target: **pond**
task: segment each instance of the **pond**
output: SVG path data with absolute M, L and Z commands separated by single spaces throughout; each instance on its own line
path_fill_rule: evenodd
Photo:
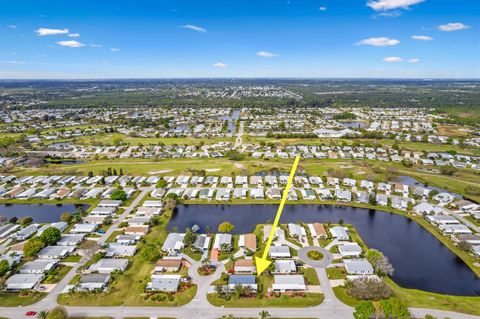
M 395 272 L 392 279 L 402 287 L 452 295 L 475 296 L 480 295 L 480 281 L 470 269 L 459 258 L 419 224 L 401 215 L 366 209 L 342 206 L 320 205 L 286 205 L 280 223 L 299 222 L 338 222 L 341 218 L 348 224 L 354 225 L 367 246 L 381 251 L 388 257 L 395 268 Z M 239 234 L 251 232 L 257 224 L 273 222 L 278 205 L 181 205 L 176 208 L 168 226 L 170 230 L 176 226 L 181 231 L 197 223 L 203 232 L 208 225 L 215 232 L 220 223 L 227 221 L 231 222 L 235 227 L 235 233 Z
M 395 178 L 396 182 L 407 185 L 410 187 L 414 187 L 419 186 L 430 190 L 434 190 L 440 193 L 444 192 L 448 192 L 458 198 L 462 198 L 462 195 L 448 191 L 447 189 L 426 185 L 423 183 L 409 176 L 399 176 Z
M 347 122 L 341 122 L 345 127 L 352 128 L 356 129 L 354 128 L 360 129 L 358 128 L 363 128 L 367 127 L 367 124 L 365 122 L 361 121 L 349 121 Z
M 50 204 L 0 204 L 0 216 L 3 216 L 9 219 L 13 217 L 17 217 L 19 219 L 23 217 L 33 217 L 34 222 L 41 223 L 49 223 L 56 222 L 60 221 L 60 215 L 65 212 L 74 213 L 77 209 L 77 208 L 81 207 L 85 210 L 89 209 L 89 205 L 83 204 L 56 204 L 58 205 Z

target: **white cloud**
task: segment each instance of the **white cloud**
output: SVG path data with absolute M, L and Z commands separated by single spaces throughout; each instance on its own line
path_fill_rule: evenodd
M 265 51 L 260 51 L 255 54 L 260 57 L 265 57 L 270 58 L 278 56 L 278 55 L 271 52 Z
M 212 65 L 215 67 L 218 68 L 227 68 L 228 66 L 228 65 L 222 62 L 218 62 Z
M 458 23 L 450 23 L 438 26 L 438 29 L 442 31 L 448 32 L 462 30 L 470 28 L 471 27 L 462 23 L 456 22 Z
M 118 52 L 121 50 L 118 48 L 110 48 L 110 51 L 113 52 Z
M 397 57 L 387 57 L 383 59 L 384 62 L 388 62 L 392 63 L 399 62 L 403 62 L 403 58 Z
M 69 31 L 70 30 L 66 28 L 62 29 L 54 29 L 44 28 L 40 28 L 34 31 L 36 32 L 38 36 L 45 36 L 52 35 L 67 34 Z
M 7 28 L 13 29 L 17 29 L 17 26 L 12 24 L 13 25 L 8 25 Z
M 78 33 L 71 33 L 67 35 L 70 37 L 74 37 L 72 38 L 80 37 L 80 34 Z
M 364 39 L 358 42 L 357 45 L 369 45 L 377 47 L 395 46 L 399 44 L 400 42 L 399 40 L 386 37 L 371 37 L 373 38 Z
M 407 9 L 411 6 L 420 3 L 424 2 L 426 0 L 372 0 L 367 2 L 367 6 L 371 8 L 376 11 L 381 11 L 397 9 Z
M 90 47 L 95 48 L 99 48 L 104 47 L 100 44 L 89 44 Z
M 198 26 L 188 24 L 186 25 L 182 25 L 181 27 L 185 29 L 188 29 L 193 30 L 198 32 L 207 33 L 207 30 L 205 28 Z
M 321 11 L 327 11 L 327 7 L 325 6 L 320 6 L 319 9 Z
M 419 35 L 414 35 L 413 34 L 412 39 L 419 41 L 432 41 L 433 39 L 433 38 L 429 36 Z
M 412 58 L 407 61 L 410 63 L 418 63 L 421 61 L 417 58 Z
M 85 46 L 85 45 L 77 41 L 73 40 L 69 40 L 65 41 L 61 41 L 55 42 L 59 45 L 64 47 L 77 48 Z
M 7 64 L 25 64 L 25 62 L 21 61 L 9 60 L 11 61 L 3 61 L 0 63 Z

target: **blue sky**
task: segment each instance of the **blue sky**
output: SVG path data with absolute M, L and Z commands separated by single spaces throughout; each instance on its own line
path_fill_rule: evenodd
M 477 0 L 318 0 L 261 1 L 160 0 L 36 1 L 3 1 L 0 13 L 0 78 L 151 78 L 192 77 L 371 77 L 480 78 L 480 6 Z

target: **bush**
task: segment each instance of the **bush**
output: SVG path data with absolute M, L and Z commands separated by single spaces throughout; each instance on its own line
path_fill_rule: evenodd
M 61 238 L 61 233 L 59 229 L 54 227 L 48 227 L 40 236 L 40 238 L 43 242 L 45 246 L 53 245 L 57 243 Z
M 24 255 L 26 257 L 28 257 L 37 255 L 40 250 L 44 247 L 44 243 L 42 239 L 38 237 L 34 237 L 26 242 L 23 249 Z

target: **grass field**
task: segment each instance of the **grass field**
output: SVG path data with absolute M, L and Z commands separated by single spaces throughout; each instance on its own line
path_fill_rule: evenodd
M 36 292 L 30 292 L 25 296 L 20 296 L 19 293 L 12 293 L 0 292 L 0 306 L 5 307 L 12 307 L 25 306 L 30 305 L 37 302 L 42 299 L 48 295 L 46 293 Z

